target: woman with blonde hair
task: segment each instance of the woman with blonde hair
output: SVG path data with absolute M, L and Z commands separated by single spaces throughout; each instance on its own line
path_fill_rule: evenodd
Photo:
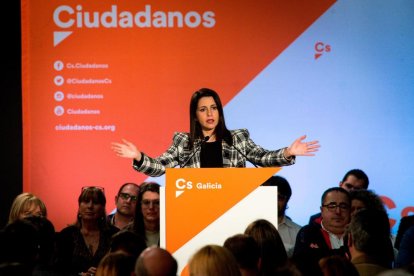
M 191 258 L 189 262 L 189 272 L 190 276 L 215 276 L 219 275 L 234 276 L 241 276 L 236 259 L 228 249 L 218 245 L 206 245 L 198 250 Z
M 15 198 L 13 202 L 10 210 L 8 224 L 9 224 L 19 219 L 23 219 L 32 216 L 47 217 L 47 211 L 46 207 L 44 203 L 41 199 L 34 195 L 30 193 L 25 192 L 25 193 L 20 194 Z

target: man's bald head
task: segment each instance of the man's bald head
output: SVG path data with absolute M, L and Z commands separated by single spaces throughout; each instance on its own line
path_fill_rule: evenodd
M 178 267 L 177 262 L 173 256 L 169 252 L 164 249 L 157 247 L 149 247 L 143 251 L 137 260 L 135 270 L 136 275 L 143 276 L 152 276 L 156 275 L 159 276 L 176 276 Z

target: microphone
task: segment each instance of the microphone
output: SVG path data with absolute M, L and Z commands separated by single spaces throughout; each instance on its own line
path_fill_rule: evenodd
M 251 160 L 240 150 L 234 145 L 234 144 L 233 142 L 231 146 L 239 153 L 248 161 L 252 164 L 255 166 L 253 167 L 259 168 L 256 164 L 256 163 Z M 233 135 L 232 138 L 234 137 Z
M 194 155 L 200 150 L 204 143 L 208 141 L 210 137 L 211 136 L 205 136 L 202 140 L 198 147 L 197 146 L 197 150 L 196 148 L 192 153 L 182 165 L 180 165 L 180 169 L 181 168 L 185 167 Z

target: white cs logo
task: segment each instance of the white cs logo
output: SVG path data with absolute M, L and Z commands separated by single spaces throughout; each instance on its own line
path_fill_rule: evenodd
M 176 188 L 181 190 L 186 189 L 192 189 L 192 183 L 191 181 L 187 181 L 184 179 L 181 178 L 176 180 Z

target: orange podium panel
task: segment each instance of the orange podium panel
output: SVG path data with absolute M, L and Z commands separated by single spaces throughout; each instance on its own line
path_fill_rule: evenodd
M 226 238 L 235 234 L 243 233 L 248 224 L 256 219 L 262 218 L 267 219 L 277 226 L 277 187 L 258 187 L 282 168 L 226 168 L 202 169 L 182 168 L 180 169 L 167 169 L 166 176 L 166 185 L 161 190 L 161 246 L 171 252 L 177 260 L 181 269 L 185 266 L 190 256 L 200 247 L 206 244 L 222 244 Z

